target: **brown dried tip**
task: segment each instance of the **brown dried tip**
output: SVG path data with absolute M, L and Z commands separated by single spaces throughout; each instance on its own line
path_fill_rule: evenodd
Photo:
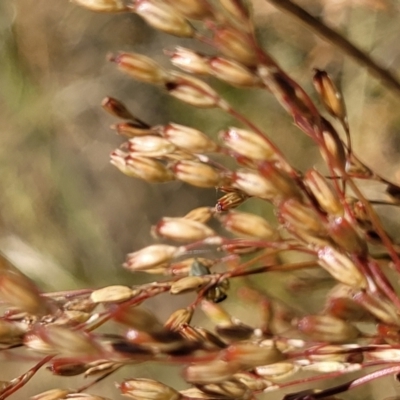
M 116 130 L 117 134 L 123 136 L 130 138 L 139 136 L 143 136 L 147 135 L 154 134 L 154 132 L 151 127 L 144 123 L 145 122 L 139 121 L 141 122 L 127 122 L 115 124 L 110 127 L 115 130 Z
M 136 400 L 177 400 L 181 398 L 181 394 L 174 389 L 157 381 L 148 379 L 142 379 L 133 379 L 125 380 L 124 382 L 116 386 L 119 388 L 123 395 L 133 398 Z
M 124 5 L 124 2 L 120 0 L 70 0 L 79 5 L 92 11 L 101 12 L 119 12 L 128 11 L 128 7 Z
M 195 32 L 193 28 L 187 20 L 172 7 L 163 2 L 156 0 L 136 0 L 131 8 L 134 12 L 143 18 L 153 28 L 168 34 L 180 37 L 193 37 Z
M 105 110 L 111 114 L 119 118 L 126 119 L 131 119 L 135 120 L 136 119 L 130 112 L 123 103 L 116 99 L 111 97 L 107 97 L 105 98 L 104 98 L 101 104 L 104 110 Z

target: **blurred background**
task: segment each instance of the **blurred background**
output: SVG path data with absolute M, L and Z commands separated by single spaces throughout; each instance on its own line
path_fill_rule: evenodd
M 199 205 L 214 205 L 219 195 L 213 190 L 199 190 L 177 182 L 153 185 L 127 177 L 109 164 L 109 153 L 124 141 L 108 127 L 117 121 L 102 110 L 100 104 L 105 95 L 115 97 L 125 102 L 137 117 L 153 125 L 174 122 L 196 127 L 211 135 L 235 122 L 216 110 L 197 110 L 171 99 L 157 88 L 136 82 L 119 72 L 106 59 L 107 54 L 119 51 L 132 51 L 149 55 L 165 66 L 170 65 L 162 51 L 178 44 L 194 48 L 191 41 L 178 39 L 154 32 L 133 14 L 101 15 L 82 9 L 67 1 L 0 1 L 0 185 L 2 189 L 0 200 L 0 250 L 44 290 L 50 291 L 125 282 L 133 285 L 146 277 L 128 274 L 121 267 L 125 255 L 153 242 L 149 232 L 151 226 L 163 216 L 181 216 Z M 278 11 L 266 1 L 256 0 L 254 4 L 258 35 L 265 47 L 294 78 L 316 99 L 311 83 L 312 68 L 326 69 L 343 89 L 348 111 L 355 151 L 368 165 L 387 178 L 400 183 L 399 159 L 400 145 L 400 100 L 349 58 L 286 15 Z M 368 53 L 382 65 L 396 74 L 400 67 L 400 3 L 395 0 L 303 0 L 298 2 Z M 300 131 L 294 128 L 289 117 L 269 94 L 256 90 L 243 91 L 209 80 L 225 97 L 270 135 L 298 168 L 304 170 L 321 162 L 318 151 Z M 252 202 L 248 207 L 257 212 L 271 212 Z M 164 312 L 176 308 L 163 301 Z M 203 51 L 212 53 L 206 47 L 199 47 Z

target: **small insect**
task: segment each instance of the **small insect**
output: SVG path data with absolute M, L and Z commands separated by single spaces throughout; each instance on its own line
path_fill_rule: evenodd
M 229 288 L 229 282 L 226 278 L 214 286 L 207 290 L 205 295 L 206 299 L 217 303 L 221 302 L 227 298 L 227 291 Z M 190 268 L 189 276 L 198 276 L 211 275 L 211 270 L 197 259 L 195 259 Z

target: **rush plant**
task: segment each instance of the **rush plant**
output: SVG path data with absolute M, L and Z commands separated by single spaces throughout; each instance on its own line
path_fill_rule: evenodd
M 250 5 L 239 0 L 137 0 L 130 4 L 119 0 L 75 0 L 83 7 L 102 12 L 134 12 L 156 30 L 210 45 L 210 55 L 179 46 L 166 53 L 175 69 L 165 69 L 145 55 L 121 52 L 108 56 L 117 68 L 131 77 L 156 86 L 188 105 L 199 108 L 218 108 L 238 122 L 219 131 L 217 141 L 194 127 L 171 122 L 161 126 L 138 118 L 119 100 L 107 96 L 102 103 L 104 109 L 121 120 L 113 127 L 126 141 L 111 153 L 111 163 L 126 175 L 153 183 L 167 183 L 176 180 L 201 188 L 216 188 L 220 196 L 214 207 L 200 207 L 180 217 L 163 217 L 151 230 L 159 242 L 128 254 L 123 267 L 132 272 L 144 271 L 155 277 L 154 282 L 133 287 L 120 285 L 58 293 L 43 293 L 25 276 L 4 260 L 1 266 L 0 297 L 9 306 L 0 320 L 0 341 L 2 348 L 10 353 L 24 349 L 35 353 L 36 365 L 13 380 L 1 384 L 0 399 L 6 399 L 25 385 L 42 366 L 59 376 L 83 375 L 92 379 L 86 386 L 69 389 L 57 388 L 32 396 L 32 400 L 81 399 L 104 399 L 86 392 L 89 388 L 123 368 L 129 377 L 129 365 L 147 362 L 180 366 L 186 387 L 176 387 L 138 376 L 117 383 L 116 393 L 138 400 L 219 399 L 254 399 L 274 390 L 287 400 L 310 400 L 333 396 L 386 376 L 400 375 L 400 302 L 399 291 L 400 259 L 398 246 L 385 229 L 373 205 L 359 188 L 366 181 L 380 182 L 395 204 L 400 188 L 370 169 L 354 154 L 344 98 L 327 72 L 314 70 L 313 83 L 321 105 L 316 105 L 302 87 L 290 77 L 258 42 Z M 324 168 L 299 171 L 264 131 L 201 78 L 211 76 L 236 87 L 269 91 L 287 112 L 299 130 L 311 139 L 324 160 Z M 231 283 L 237 278 L 279 272 L 289 276 L 298 271 L 309 271 L 306 296 L 312 297 L 319 281 L 328 282 L 329 288 L 321 305 L 312 312 L 285 304 L 261 290 L 244 286 L 229 294 L 259 314 L 258 323 L 252 327 L 226 311 L 224 304 Z M 192 292 L 192 300 L 162 321 L 146 308 L 147 299 L 166 293 L 172 297 Z M 274 221 L 237 209 L 249 199 L 272 204 L 276 217 Z M 207 328 L 191 323 L 194 313 L 205 315 L 214 328 Z M 110 320 L 124 327 L 121 333 L 107 332 Z M 373 65 L 385 78 L 385 82 L 393 89 L 390 75 Z M 329 378 L 346 377 L 345 383 L 337 384 Z M 330 121 L 321 114 L 320 107 L 330 114 Z M 308 390 L 298 390 L 299 384 L 307 384 Z M 358 370 L 358 377 L 348 375 Z

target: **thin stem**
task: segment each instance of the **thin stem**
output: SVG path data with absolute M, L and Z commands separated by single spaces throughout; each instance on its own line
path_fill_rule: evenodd
M 277 8 L 295 18 L 300 22 L 304 24 L 319 36 L 328 41 L 338 48 L 362 66 L 366 67 L 369 72 L 376 78 L 382 82 L 386 87 L 397 95 L 400 95 L 400 83 L 394 75 L 386 69 L 379 65 L 367 54 L 363 52 L 340 34 L 315 17 L 310 14 L 298 5 L 289 0 L 266 0 Z

